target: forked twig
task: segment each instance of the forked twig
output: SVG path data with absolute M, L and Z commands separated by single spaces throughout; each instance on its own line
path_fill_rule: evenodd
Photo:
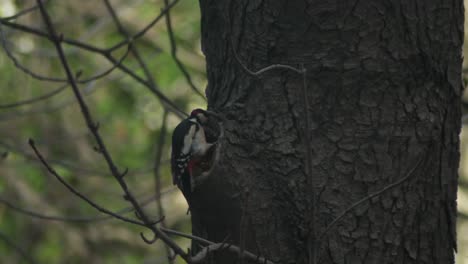
M 29 139 L 29 143 L 36 155 L 49 172 L 63 185 L 71 192 L 83 200 L 99 211 L 106 214 L 114 217 L 123 221 L 141 226 L 146 226 L 142 223 L 122 216 L 110 211 L 107 209 L 97 204 L 83 194 L 77 190 L 62 178 L 48 163 L 36 147 L 35 142 L 31 139 Z
M 61 42 L 71 45 L 90 52 L 96 53 L 104 57 L 119 68 L 119 69 L 150 90 L 159 100 L 166 107 L 180 118 L 184 118 L 188 115 L 182 110 L 164 94 L 152 83 L 150 78 L 148 81 L 142 78 L 134 71 L 130 69 L 123 64 L 119 64 L 119 60 L 112 56 L 113 51 L 131 42 L 136 40 L 136 38 L 128 38 L 124 41 L 119 43 L 117 48 L 113 47 L 105 49 L 101 48 L 76 40 L 61 36 Z M 0 23 L 9 27 L 54 41 L 51 35 L 38 29 L 12 22 L 0 18 Z M 154 26 L 162 17 L 163 12 L 141 31 L 135 34 L 140 37 L 148 30 L 150 26 Z M 174 0 L 170 5 L 171 9 L 178 1 L 178 0 Z M 166 9 L 164 12 L 170 9 Z
M 72 88 L 76 98 L 78 101 L 83 116 L 90 131 L 93 135 L 98 145 L 98 147 L 106 162 L 112 174 L 119 184 L 124 192 L 124 198 L 131 203 L 134 208 L 136 213 L 140 216 L 145 226 L 150 229 L 160 238 L 185 260 L 189 260 L 188 254 L 181 248 L 168 236 L 152 223 L 152 222 L 146 215 L 138 202 L 130 191 L 125 181 L 113 161 L 97 128 L 96 124 L 93 120 L 87 105 L 83 99 L 75 81 L 61 46 L 61 37 L 57 34 L 48 14 L 43 5 L 41 0 L 37 0 L 44 22 L 51 37 L 51 40 L 55 46 Z
M 171 55 L 177 66 L 184 76 L 187 82 L 193 91 L 202 98 L 206 101 L 206 98 L 202 92 L 197 88 L 192 79 L 188 71 L 185 66 L 178 57 L 177 54 L 177 45 L 175 39 L 174 33 L 172 27 L 171 17 L 170 14 L 170 10 L 168 10 L 165 15 L 166 19 L 166 25 L 169 37 L 171 49 Z M 165 6 L 167 9 L 169 6 L 169 0 L 164 0 Z
M 145 35 L 148 30 L 152 28 L 155 24 L 165 16 L 165 14 L 179 2 L 179 0 L 173 0 L 172 2 L 168 4 L 165 8 L 163 8 L 158 16 L 145 27 L 140 31 L 127 39 L 120 42 L 109 48 L 109 51 L 112 51 L 121 47 L 127 44 L 128 43 L 133 41 Z
M 2 22 L 0 24 L 0 38 L 2 46 L 6 53 L 9 59 L 13 62 L 15 66 L 26 74 L 38 80 L 44 81 L 55 82 L 68 82 L 68 78 L 56 78 L 42 75 L 37 73 L 30 69 L 25 66 L 23 66 L 13 54 L 11 50 L 9 49 L 5 39 Z M 131 49 L 132 43 L 129 43 L 126 52 L 117 60 L 113 61 L 113 65 L 107 69 L 102 72 L 90 77 L 80 80 L 75 80 L 76 82 L 81 84 L 90 82 L 101 78 L 109 74 L 121 66 L 123 62 L 127 57 Z M 110 52 L 104 51 L 102 53 L 108 55 L 106 56 L 111 56 Z

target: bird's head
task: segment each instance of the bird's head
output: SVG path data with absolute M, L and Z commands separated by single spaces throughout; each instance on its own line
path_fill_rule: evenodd
M 196 118 L 199 123 L 202 124 L 206 124 L 208 121 L 208 116 L 205 110 L 197 108 L 197 109 L 192 110 L 191 115 L 190 113 L 190 118 Z

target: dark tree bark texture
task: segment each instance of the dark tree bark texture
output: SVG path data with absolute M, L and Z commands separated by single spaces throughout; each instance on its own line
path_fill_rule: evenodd
M 202 16 L 202 47 L 206 56 L 209 84 L 207 90 L 209 109 L 224 116 L 224 137 L 219 139 L 220 157 L 210 178 L 195 191 L 192 203 L 193 233 L 218 242 L 226 240 L 279 263 L 356 263 L 454 263 L 457 177 L 459 149 L 461 74 L 463 31 L 463 1 L 419 0 L 332 1 L 328 0 L 200 0 Z M 243 70 L 241 63 L 254 72 L 272 64 L 283 64 L 306 69 L 305 91 L 303 76 L 291 70 L 276 68 L 254 76 Z M 217 252 L 208 259 L 209 263 L 249 263 L 229 253 Z M 348 209 L 347 213 L 330 227 L 331 223 Z

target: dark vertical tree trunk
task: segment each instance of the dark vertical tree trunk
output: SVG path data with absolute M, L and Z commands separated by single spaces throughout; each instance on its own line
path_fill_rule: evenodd
M 303 1 L 295 0 L 200 0 L 202 16 L 202 45 L 207 60 L 209 109 L 225 116 L 224 137 L 220 139 L 220 158 L 210 178 L 194 192 L 192 210 L 193 233 L 217 241 L 227 240 L 279 263 L 454 263 L 457 173 L 459 152 L 461 73 L 463 33 L 463 1 L 409 0 L 342 1 L 314 0 Z M 306 77 L 292 70 L 274 68 L 256 76 L 249 74 L 242 68 L 241 62 L 254 72 L 272 64 L 285 64 L 301 69 L 302 65 L 307 69 Z M 210 260 L 214 263 L 236 263 L 238 257 L 225 253 L 216 253 Z

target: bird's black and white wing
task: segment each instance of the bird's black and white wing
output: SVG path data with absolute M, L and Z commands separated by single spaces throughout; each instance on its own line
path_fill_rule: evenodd
M 188 174 L 188 166 L 192 155 L 191 151 L 192 145 L 193 140 L 198 129 L 198 124 L 190 119 L 186 119 L 179 124 L 175 129 L 173 133 L 172 140 L 171 167 L 173 179 L 173 183 L 179 185 L 184 183 L 181 182 L 183 175 Z

